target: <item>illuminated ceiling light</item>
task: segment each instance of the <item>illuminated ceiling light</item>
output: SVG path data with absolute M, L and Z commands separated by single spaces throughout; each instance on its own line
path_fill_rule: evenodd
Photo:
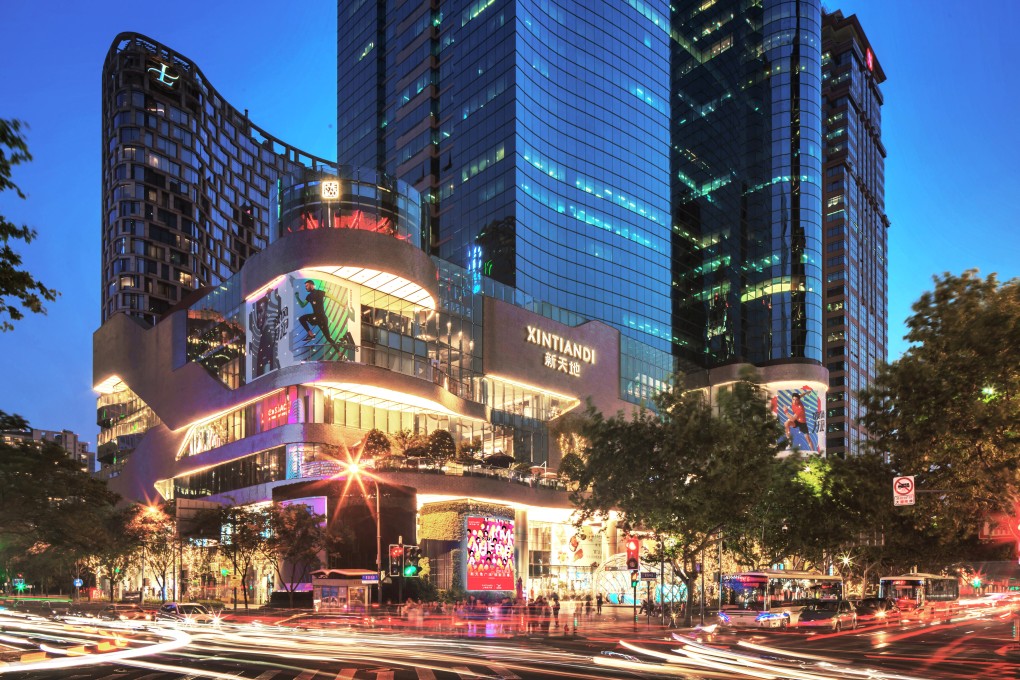
M 112 375 L 107 378 L 93 387 L 94 391 L 100 394 L 110 394 L 115 392 L 122 391 L 126 387 L 118 376 Z
M 340 267 L 332 266 L 309 267 L 305 271 L 317 272 L 329 274 L 405 301 L 411 304 L 430 310 L 436 309 L 436 301 L 430 293 L 417 284 L 394 274 L 371 269 L 347 266 Z

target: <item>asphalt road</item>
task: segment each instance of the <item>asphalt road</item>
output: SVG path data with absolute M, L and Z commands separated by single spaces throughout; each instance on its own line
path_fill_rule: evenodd
M 451 639 L 409 631 L 366 631 L 328 626 L 298 630 L 280 627 L 224 624 L 218 628 L 199 627 L 138 629 L 97 627 L 91 622 L 63 623 L 0 618 L 0 656 L 10 663 L 0 666 L 2 680 L 198 680 L 202 678 L 264 680 L 444 680 L 448 678 L 616 678 L 645 677 L 728 678 L 792 678 L 798 680 L 869 679 L 1020 678 L 1020 652 L 1011 640 L 1012 622 L 1007 612 L 988 610 L 945 625 L 878 625 L 841 633 L 788 631 L 690 632 L 676 637 L 660 631 L 600 630 L 579 638 L 517 636 L 507 639 Z

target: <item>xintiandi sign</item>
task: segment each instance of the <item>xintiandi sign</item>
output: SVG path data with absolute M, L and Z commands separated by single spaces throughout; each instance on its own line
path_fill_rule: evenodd
M 526 329 L 527 333 L 527 342 L 546 350 L 543 354 L 543 364 L 546 369 L 558 372 L 562 372 L 575 377 L 580 377 L 582 368 L 585 364 L 592 366 L 596 364 L 596 353 L 594 349 L 588 346 L 558 335 L 547 332 L 538 327 L 527 325 Z

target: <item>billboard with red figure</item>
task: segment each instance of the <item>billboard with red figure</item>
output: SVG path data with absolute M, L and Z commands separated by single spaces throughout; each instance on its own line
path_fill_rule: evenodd
M 466 545 L 467 569 L 466 590 L 471 591 L 513 591 L 515 584 L 514 547 L 515 543 L 514 522 L 510 520 L 495 518 L 468 516 L 466 520 Z

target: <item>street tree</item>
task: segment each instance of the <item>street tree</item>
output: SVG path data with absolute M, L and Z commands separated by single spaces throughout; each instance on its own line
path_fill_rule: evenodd
M 264 555 L 273 566 L 276 576 L 276 583 L 289 593 L 290 607 L 294 607 L 294 593 L 300 585 L 310 579 L 311 572 L 322 564 L 321 556 L 326 549 L 328 541 L 324 516 L 312 513 L 307 505 L 299 504 L 275 505 L 269 510 L 270 535 L 265 544 Z
M 17 225 L 0 214 L 0 332 L 13 330 L 13 322 L 23 319 L 24 311 L 45 314 L 44 302 L 56 300 L 58 293 L 35 279 L 31 273 L 21 268 L 22 258 L 11 246 L 12 241 L 23 241 L 27 244 L 36 238 L 37 232 L 25 225 Z M 22 132 L 23 121 L 0 119 L 0 193 L 12 189 L 18 198 L 25 199 L 25 195 L 11 179 L 14 166 L 33 160 Z
M 109 600 L 114 602 L 116 585 L 126 579 L 128 568 L 137 557 L 141 542 L 133 522 L 136 511 L 132 506 L 118 508 L 106 515 L 102 522 L 92 527 L 93 535 L 91 541 L 93 551 L 92 555 L 100 576 L 108 578 Z
M 82 559 L 97 552 L 104 527 L 118 500 L 118 496 L 108 490 L 104 482 L 95 479 L 82 470 L 63 448 L 52 442 L 22 442 L 14 445 L 0 444 L 0 554 L 12 567 L 20 559 L 32 556 L 37 565 L 68 566 L 75 560 Z
M 907 319 L 909 348 L 895 361 L 881 367 L 875 380 L 860 396 L 866 412 L 862 420 L 877 451 L 890 454 L 893 473 L 916 476 L 917 504 L 905 510 L 917 532 L 935 539 L 935 545 L 947 554 L 970 542 L 984 518 L 993 512 L 1016 516 L 1020 505 L 1020 374 L 1020 280 L 1001 283 L 994 274 L 983 278 L 973 269 L 958 276 L 947 273 L 934 279 L 934 290 L 924 293 L 913 306 L 913 314 Z
M 220 527 L 219 554 L 227 560 L 235 584 L 239 582 L 242 587 L 244 609 L 248 609 L 248 580 L 263 560 L 270 531 L 270 516 L 268 511 L 260 507 L 253 506 L 232 505 L 198 511 L 195 524 L 199 527 L 206 527 L 211 524 Z M 236 609 L 236 584 L 234 603 Z
M 692 610 L 696 562 L 720 531 L 754 506 L 763 491 L 759 476 L 779 451 L 783 430 L 769 410 L 766 395 L 753 373 L 746 373 L 728 388 L 720 390 L 713 405 L 702 391 L 675 389 L 663 392 L 654 399 L 655 410 L 640 409 L 628 419 L 622 413 L 607 419 L 590 406 L 582 432 L 583 450 L 564 472 L 577 487 L 571 494 L 579 522 L 617 510 L 625 526 L 650 532 L 687 588 L 686 618 L 689 624 Z M 673 384 L 683 384 L 680 375 Z
M 173 573 L 175 564 L 180 550 L 177 531 L 176 515 L 172 501 L 161 505 L 135 505 L 132 521 L 133 528 L 139 540 L 143 565 L 147 564 L 154 577 L 162 601 L 166 601 L 166 595 L 168 587 L 168 575 Z

